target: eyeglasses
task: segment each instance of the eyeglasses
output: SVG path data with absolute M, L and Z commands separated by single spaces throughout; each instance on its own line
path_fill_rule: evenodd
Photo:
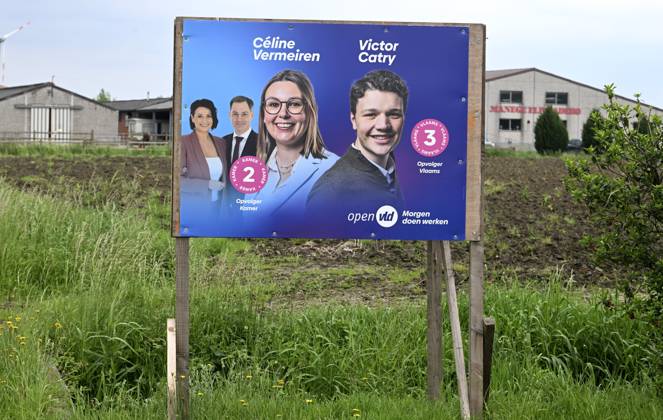
M 271 115 L 277 115 L 281 110 L 283 104 L 286 104 L 286 109 L 289 114 L 293 115 L 297 115 L 302 113 L 304 109 L 304 100 L 300 98 L 291 98 L 286 101 L 281 101 L 276 98 L 271 97 L 264 100 L 264 108 L 265 112 Z

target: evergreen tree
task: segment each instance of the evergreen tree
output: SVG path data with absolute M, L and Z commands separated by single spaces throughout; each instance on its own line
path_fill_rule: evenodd
M 596 135 L 595 131 L 596 127 L 601 125 L 599 120 L 603 118 L 602 117 L 598 109 L 593 109 L 590 114 L 586 122 L 584 123 L 582 131 L 582 143 L 583 149 L 587 150 L 590 147 L 597 147 Z
M 568 133 L 558 114 L 549 105 L 537 120 L 535 126 L 535 147 L 538 153 L 543 154 L 553 152 L 560 152 L 565 150 L 568 144 Z
M 635 125 L 635 129 L 636 129 L 638 133 L 646 135 L 650 133 L 650 125 L 648 117 L 645 115 L 641 115 L 638 119 L 637 123 Z

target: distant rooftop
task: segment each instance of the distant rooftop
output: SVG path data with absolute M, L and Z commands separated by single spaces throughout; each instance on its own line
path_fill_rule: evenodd
M 2 100 L 14 96 L 19 95 L 26 92 L 49 85 L 49 83 L 40 83 L 36 84 L 26 85 L 21 86 L 9 87 L 0 87 L 0 100 Z
M 77 93 L 61 87 L 51 82 L 43 82 L 34 84 L 18 86 L 6 87 L 0 87 L 0 100 L 2 100 L 29 92 L 38 89 L 45 87 L 49 87 L 56 88 L 61 91 L 69 93 L 85 100 L 90 101 L 107 108 L 115 110 L 107 105 L 107 104 L 99 102 L 94 99 L 86 97 Z
M 598 88 L 548 72 L 537 68 L 532 67 L 530 68 L 507 69 L 499 70 L 490 70 L 485 72 L 485 78 L 486 82 L 533 71 L 539 72 L 572 83 L 594 90 L 601 93 L 606 93 L 603 89 Z M 615 97 L 635 104 L 635 99 L 619 95 L 615 95 Z M 643 102 L 641 102 L 642 105 L 663 112 L 663 109 Z
M 172 109 L 172 98 L 168 97 L 166 98 L 140 99 L 128 100 L 119 100 L 106 102 L 107 105 L 120 111 L 153 110 L 168 110 Z
M 485 76 L 487 81 L 488 81 L 505 77 L 530 71 L 538 69 L 534 68 L 519 68 L 517 69 L 513 69 L 491 70 L 487 70 Z

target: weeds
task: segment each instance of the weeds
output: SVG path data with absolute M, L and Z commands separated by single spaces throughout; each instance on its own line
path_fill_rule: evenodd
M 171 156 L 171 146 L 151 146 L 143 149 L 139 149 L 122 147 L 111 147 L 99 145 L 93 145 L 75 144 L 71 145 L 63 144 L 59 145 L 39 144 L 30 144 L 8 143 L 0 142 L 0 156 L 26 156 L 49 157 L 57 157 L 114 156 Z
M 24 418 L 26 412 L 45 417 L 104 418 L 162 418 L 165 405 L 165 319 L 174 316 L 173 247 L 167 231 L 155 227 L 154 218 L 132 207 L 121 211 L 112 205 L 85 206 L 20 192 L 0 184 L 0 291 L 14 302 L 0 305 L 0 412 L 12 418 Z M 422 300 L 390 307 L 328 304 L 288 310 L 269 308 L 270 296 L 279 293 L 286 299 L 296 290 L 260 278 L 248 242 L 217 239 L 191 241 L 191 375 L 194 416 L 213 419 L 219 412 L 235 418 L 275 417 L 285 413 L 294 418 L 338 418 L 358 413 L 364 418 L 456 418 L 457 406 L 450 334 L 445 326 L 445 400 L 437 404 L 424 404 L 426 358 L 425 351 L 426 310 Z M 486 286 L 486 312 L 497 319 L 493 382 L 488 414 L 496 418 L 548 417 L 591 418 L 606 412 L 618 417 L 655 418 L 663 414 L 663 407 L 651 390 L 661 350 L 650 339 L 653 326 L 598 298 L 587 302 L 565 289 L 562 273 L 551 273 L 548 287 L 542 291 L 513 282 Z M 459 292 L 462 332 L 467 333 L 467 295 Z M 49 379 L 49 366 L 57 366 L 68 387 L 63 389 L 60 381 Z M 394 282 L 410 282 L 408 271 L 393 270 Z M 335 270 L 337 279 L 353 276 L 351 267 Z M 9 334 L 8 320 L 18 329 Z

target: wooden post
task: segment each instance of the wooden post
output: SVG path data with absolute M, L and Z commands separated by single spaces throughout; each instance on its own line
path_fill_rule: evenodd
M 176 420 L 177 411 L 176 396 L 176 323 L 175 319 L 167 319 L 167 378 L 168 398 L 167 402 L 168 418 L 170 420 Z
M 483 413 L 483 320 L 484 304 L 483 300 L 484 258 L 483 236 L 484 231 L 483 168 L 481 164 L 485 123 L 484 119 L 485 99 L 484 91 L 485 81 L 485 25 L 472 25 L 470 32 L 469 76 L 468 99 L 468 127 L 467 170 L 468 178 L 466 236 L 470 241 L 470 272 L 469 339 L 469 395 L 470 413 L 473 418 L 481 418 Z
M 456 288 L 452 261 L 450 244 L 447 240 L 443 242 L 444 265 L 447 282 L 447 293 L 453 344 L 456 372 L 461 413 L 462 419 L 469 419 L 470 415 L 466 373 L 462 339 L 457 300 Z
M 189 238 L 176 238 L 176 332 L 177 330 L 176 338 L 177 392 L 180 418 L 184 420 L 189 420 L 189 310 Z
M 495 321 L 491 316 L 483 319 L 484 335 L 484 351 L 483 355 L 484 363 L 483 391 L 484 397 L 484 404 L 488 402 L 490 388 L 492 365 L 492 359 L 495 325 Z
M 481 418 L 483 407 L 483 317 L 484 307 L 483 297 L 484 293 L 483 288 L 483 268 L 484 254 L 483 243 L 480 241 L 471 241 L 470 246 L 470 329 L 469 333 L 470 341 L 470 361 L 469 384 L 469 391 L 470 413 L 473 418 Z
M 442 383 L 442 351 L 443 345 L 442 341 L 441 328 L 441 265 L 442 261 L 440 241 L 428 241 L 428 268 L 427 291 L 427 395 L 430 400 L 437 400 L 440 396 L 440 390 Z

